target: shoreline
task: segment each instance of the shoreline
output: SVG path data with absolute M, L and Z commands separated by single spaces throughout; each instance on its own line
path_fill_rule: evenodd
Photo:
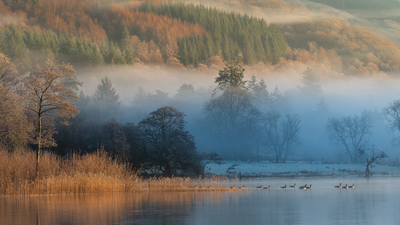
M 208 164 L 205 169 L 205 175 L 212 176 L 220 175 L 222 176 L 226 176 L 231 179 L 236 177 L 239 178 L 283 178 L 312 177 L 319 177 L 323 178 L 330 177 L 334 178 L 337 177 L 365 177 L 366 166 L 362 164 L 316 163 L 296 162 L 278 163 L 245 161 L 222 161 L 225 163 L 219 166 L 219 165 L 212 163 Z M 400 165 L 394 165 L 374 164 L 370 169 L 371 177 L 400 177 Z

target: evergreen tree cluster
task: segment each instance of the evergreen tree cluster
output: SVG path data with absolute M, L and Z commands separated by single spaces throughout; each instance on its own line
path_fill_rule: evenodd
M 73 63 L 76 65 L 83 64 L 92 66 L 105 64 L 121 64 L 132 63 L 132 51 L 121 51 L 120 46 L 113 42 L 104 41 L 100 46 L 87 38 L 83 37 L 76 37 L 71 34 L 63 34 L 57 35 L 54 31 L 43 32 L 43 31 L 27 29 L 21 30 L 14 26 L 10 28 L 4 28 L 0 30 L 0 52 L 4 53 L 7 57 L 11 58 L 13 63 L 17 65 L 20 70 L 25 71 L 30 69 L 33 65 L 40 64 L 48 59 L 55 61 L 61 61 Z
M 234 13 L 222 12 L 216 9 L 208 8 L 202 5 L 184 4 L 183 3 L 171 4 L 167 3 L 156 6 L 148 2 L 141 5 L 138 9 L 144 12 L 150 12 L 175 18 L 192 23 L 198 24 L 206 28 L 208 33 L 201 36 L 197 36 L 185 37 L 178 41 L 180 61 L 186 66 L 191 64 L 195 65 L 211 57 L 221 53 L 227 62 L 231 62 L 238 54 L 242 54 L 244 63 L 250 65 L 260 62 L 266 62 L 277 63 L 280 57 L 285 58 L 286 47 L 287 47 L 286 41 L 278 26 L 271 24 L 268 26 L 265 20 Z

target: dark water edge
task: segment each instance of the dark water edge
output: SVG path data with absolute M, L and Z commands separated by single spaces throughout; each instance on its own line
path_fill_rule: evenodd
M 119 194 L 91 194 L 74 196 L 72 195 L 0 197 L 0 225 L 37 224 L 161 224 L 400 224 L 400 178 L 394 178 L 287 178 L 246 179 L 239 182 L 249 188 L 243 191 L 229 192 L 162 192 Z M 301 190 L 297 188 L 279 188 L 285 185 L 293 185 L 295 182 L 298 186 L 306 184 L 312 184 L 312 190 Z M 350 185 L 355 184 L 355 189 L 338 189 L 333 187 L 340 183 Z M 272 186 L 270 190 L 256 189 L 256 185 Z

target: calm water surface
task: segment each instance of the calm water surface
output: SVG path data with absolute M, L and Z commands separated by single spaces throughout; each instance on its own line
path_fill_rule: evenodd
M 270 179 L 241 180 L 241 184 L 254 187 L 258 185 L 271 185 L 271 190 L 252 189 L 243 191 L 231 192 L 148 193 L 115 195 L 54 196 L 28 197 L 6 197 L 0 198 L 0 225 L 17 224 L 143 224 L 277 224 L 374 224 L 400 224 L 400 178 L 374 178 L 370 179 L 356 178 L 341 178 L 327 179 L 323 178 L 307 179 L 303 178 L 293 179 Z M 284 185 L 293 185 L 294 182 L 298 185 L 312 184 L 312 190 L 286 189 L 280 189 Z M 351 185 L 355 183 L 355 189 L 334 189 L 339 183 Z

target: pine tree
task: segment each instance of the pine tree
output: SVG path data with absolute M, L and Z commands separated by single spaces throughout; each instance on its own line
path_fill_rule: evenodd
M 207 52 L 208 57 L 210 57 L 210 58 L 214 56 L 215 56 L 214 45 L 213 40 L 210 34 L 208 32 L 205 36 L 205 48 Z
M 130 33 L 127 27 L 125 27 L 121 35 L 121 40 L 124 40 L 130 37 Z
M 120 106 L 121 102 L 119 100 L 119 94 L 117 94 L 117 91 L 108 77 L 104 77 L 101 81 L 94 93 L 92 98 L 93 100 L 96 104 L 97 108 L 100 119 L 106 120 L 111 118 L 116 116 L 115 115 L 120 112 Z
M 246 33 L 243 37 L 242 47 L 244 60 L 244 63 L 250 65 L 254 64 L 256 61 L 256 57 L 255 52 L 253 46 L 253 45 L 247 34 Z
M 187 47 L 187 38 L 185 37 L 183 37 L 178 43 L 179 48 L 180 62 L 184 65 L 186 66 L 190 64 L 189 55 Z
M 301 81 L 303 85 L 302 87 L 298 87 L 298 88 L 301 92 L 303 94 L 309 97 L 317 97 L 322 95 L 323 91 L 320 83 L 319 82 L 320 79 L 310 67 L 308 67 L 306 71 L 303 72 L 303 76 Z
M 125 62 L 128 64 L 132 64 L 133 62 L 133 50 L 131 46 L 127 46 L 129 47 L 125 50 L 124 54 Z
M 280 31 L 278 26 L 274 24 L 271 24 L 270 27 L 269 40 L 271 44 L 272 54 L 272 63 L 277 63 L 281 57 L 285 58 L 286 56 L 286 51 L 287 45 L 285 39 L 283 35 Z

